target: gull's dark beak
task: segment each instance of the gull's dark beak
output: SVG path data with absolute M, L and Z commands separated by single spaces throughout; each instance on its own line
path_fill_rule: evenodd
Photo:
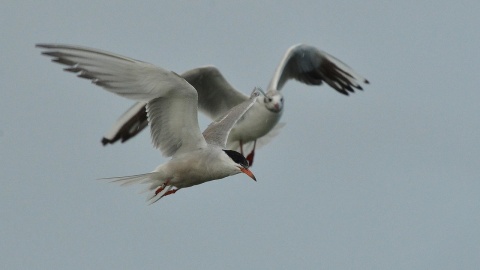
M 239 167 L 241 171 L 247 175 L 255 181 L 256 181 L 256 179 L 252 172 L 247 168 L 241 167 Z

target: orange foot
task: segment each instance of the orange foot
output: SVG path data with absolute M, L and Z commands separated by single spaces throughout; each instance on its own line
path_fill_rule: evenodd
M 173 194 L 179 190 L 180 189 L 172 189 L 174 190 L 170 190 L 166 192 L 163 196 L 165 196 Z
M 254 158 L 254 152 L 255 152 L 253 149 L 252 151 L 246 158 L 249 163 L 249 166 L 252 166 Z
M 165 186 L 161 186 L 155 191 L 155 195 L 157 195 L 164 190 Z
M 155 195 L 157 195 L 164 190 L 167 185 L 169 184 L 169 180 L 168 180 L 158 188 L 157 189 L 155 192 Z

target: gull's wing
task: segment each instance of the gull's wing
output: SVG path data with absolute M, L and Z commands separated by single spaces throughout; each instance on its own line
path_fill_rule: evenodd
M 212 119 L 216 119 L 224 114 L 233 107 L 249 99 L 248 96 L 238 91 L 230 85 L 217 68 L 213 66 L 205 66 L 187 71 L 181 75 L 188 82 L 198 91 L 198 100 L 199 110 L 204 113 Z
M 268 89 L 280 90 L 289 79 L 295 79 L 309 85 L 320 85 L 325 82 L 340 93 L 347 95 L 355 89 L 363 90 L 359 83 L 362 82 L 368 84 L 368 80 L 358 75 L 355 71 L 339 60 L 332 56 L 314 47 L 302 44 L 298 44 L 289 48 L 278 66 L 270 83 Z
M 256 99 L 259 95 L 259 92 L 256 90 L 251 93 L 250 98 L 229 110 L 221 117 L 217 120 L 212 122 L 203 133 L 203 135 L 208 144 L 216 145 L 224 149 L 225 149 L 228 136 L 230 132 L 233 127 L 249 108 L 251 108 L 256 101 Z
M 150 125 L 153 144 L 166 156 L 187 152 L 208 146 L 201 133 L 198 125 L 197 104 L 197 91 L 181 77 L 175 73 L 155 66 L 151 64 L 107 52 L 83 47 L 53 44 L 37 44 L 36 46 L 45 49 L 42 54 L 53 58 L 53 62 L 67 65 L 66 71 L 78 73 L 78 77 L 89 79 L 94 83 L 115 94 L 131 99 L 147 103 L 147 112 Z
M 198 93 L 198 102 L 199 110 L 209 116 L 212 120 L 216 119 L 226 113 L 230 109 L 248 99 L 248 96 L 238 91 L 229 84 L 217 68 L 213 66 L 206 66 L 189 70 L 181 75 L 184 79 L 196 89 Z M 137 102 L 118 119 L 102 140 L 103 145 L 115 143 L 119 139 L 124 142 L 138 134 L 141 130 L 147 126 L 147 120 L 145 107 L 143 102 Z
M 148 119 L 146 109 L 146 103 L 142 102 L 137 102 L 124 113 L 114 124 L 110 129 L 104 136 L 101 141 L 104 146 L 108 144 L 112 144 L 119 140 L 123 143 L 124 142 L 135 136 L 146 127 L 148 126 Z

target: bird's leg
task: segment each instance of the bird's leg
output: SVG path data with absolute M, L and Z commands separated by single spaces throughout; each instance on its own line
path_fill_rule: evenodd
M 162 197 L 173 194 L 179 190 L 179 188 L 177 189 L 175 189 L 167 191 Z
M 240 153 L 243 155 L 241 156 L 245 155 L 243 153 L 243 143 L 241 139 L 239 142 L 240 148 Z
M 164 190 L 167 185 L 169 184 L 169 180 L 167 180 L 167 181 L 163 183 L 160 187 L 155 190 L 155 195 L 157 195 Z
M 256 141 L 255 139 L 253 149 L 250 153 L 246 158 L 249 163 L 249 166 L 252 166 L 254 158 L 255 149 L 256 145 Z
M 160 186 L 155 192 L 155 195 L 157 195 L 164 190 L 165 186 L 164 185 Z

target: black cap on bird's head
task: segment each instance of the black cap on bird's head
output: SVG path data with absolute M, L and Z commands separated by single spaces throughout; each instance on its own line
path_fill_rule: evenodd
M 249 168 L 249 164 L 245 157 L 241 154 L 235 151 L 231 150 L 223 150 L 234 162 L 240 165 L 245 168 Z
M 256 181 L 256 179 L 252 172 L 248 169 L 249 165 L 249 164 L 246 158 L 241 154 L 235 151 L 231 150 L 223 150 L 234 162 L 240 165 L 239 169 L 244 173 L 246 174 L 254 180 Z

